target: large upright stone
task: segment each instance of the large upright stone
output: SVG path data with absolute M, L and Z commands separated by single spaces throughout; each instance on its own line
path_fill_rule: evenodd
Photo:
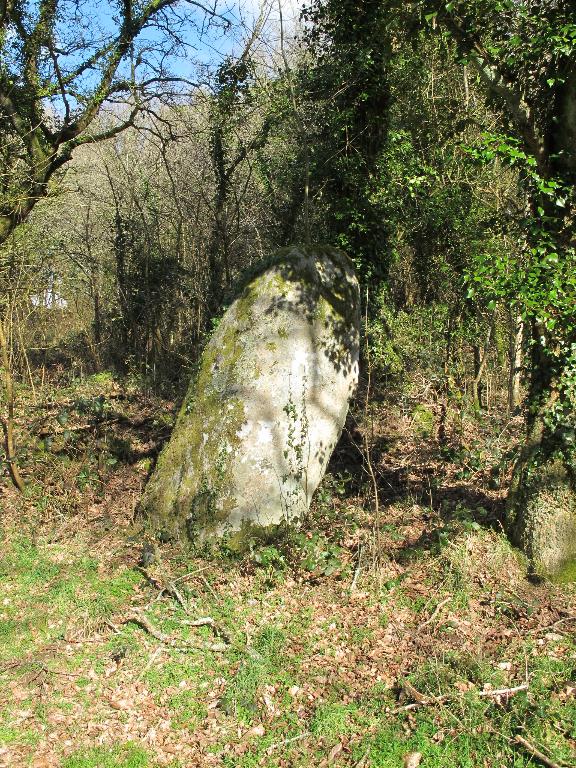
M 244 548 L 251 537 L 284 522 L 296 524 L 307 512 L 314 492 L 322 478 L 345 421 L 350 398 L 357 384 L 359 341 L 359 288 L 351 263 L 343 253 L 330 247 L 289 248 L 282 251 L 270 266 L 253 279 L 225 313 L 202 356 L 200 370 L 185 399 L 171 437 L 146 488 L 141 507 L 157 527 L 186 532 L 194 544 L 225 535 L 233 548 Z

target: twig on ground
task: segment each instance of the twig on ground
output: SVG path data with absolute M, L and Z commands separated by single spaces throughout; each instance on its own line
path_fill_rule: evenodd
M 226 650 L 228 646 L 224 643 L 197 642 L 189 641 L 179 641 L 159 631 L 138 609 L 134 609 L 123 618 L 121 623 L 136 623 L 152 636 L 164 644 L 174 648 L 204 650 L 219 652 Z
M 215 621 L 212 617 L 204 617 L 193 621 L 182 620 L 182 624 L 194 627 L 207 626 L 211 626 L 215 634 L 223 639 L 228 644 L 234 644 L 234 641 L 227 631 L 217 625 Z
M 520 735 L 516 735 L 514 741 L 518 744 L 522 746 L 533 756 L 550 768 L 563 768 L 561 764 L 555 762 L 542 753 L 542 752 Z
M 434 696 L 430 697 L 423 694 L 416 690 L 408 681 L 403 681 L 402 686 L 408 695 L 414 699 L 414 702 L 409 704 L 398 707 L 391 711 L 391 714 L 396 714 L 400 712 L 413 710 L 423 706 L 427 706 L 446 703 L 457 698 L 455 694 L 447 694 L 440 696 Z M 477 695 L 482 698 L 509 698 L 517 693 L 528 689 L 528 683 L 523 683 L 515 687 L 491 690 L 478 691 Z
M 151 622 L 140 611 L 134 610 L 122 619 L 122 623 L 136 623 L 152 636 L 163 643 L 170 644 L 171 642 L 171 638 L 163 633 L 151 624 Z
M 141 566 L 137 566 L 137 570 L 144 575 L 149 584 L 159 590 L 159 597 L 165 592 L 178 602 L 187 614 L 189 610 L 187 602 L 183 597 L 173 582 L 154 577 L 149 573 L 147 569 Z
M 361 562 L 363 550 L 361 543 L 358 547 L 357 566 L 356 566 L 352 582 L 351 581 L 350 591 L 351 593 L 355 591 L 358 579 L 360 575 L 362 568 L 362 564 Z
M 291 737 L 275 743 L 271 744 L 266 750 L 267 754 L 269 754 L 276 749 L 301 740 L 311 735 L 309 731 L 306 731 L 296 736 Z
M 200 579 L 205 585 L 208 590 L 214 598 L 214 599 L 218 601 L 219 599 L 213 588 L 204 576 L 199 576 Z
M 420 693 L 409 681 L 405 680 L 402 684 L 403 688 L 410 697 L 416 702 L 420 704 L 425 705 L 432 703 L 436 701 L 440 701 L 447 697 L 429 697 L 425 695 Z
M 451 597 L 448 597 L 440 601 L 431 615 L 427 620 L 422 623 L 417 627 L 416 631 L 419 632 L 425 627 L 432 623 L 435 619 L 439 613 L 442 608 L 450 601 Z
M 211 617 L 204 617 L 192 621 L 184 620 L 181 623 L 185 625 L 193 627 L 208 626 L 214 626 L 216 621 Z
M 118 626 L 109 620 L 105 621 L 106 626 L 107 626 L 113 630 L 115 634 L 119 634 L 122 632 L 121 631 Z
M 571 615 L 562 618 L 555 622 L 551 624 L 544 627 L 539 627 L 529 630 L 529 634 L 534 634 L 542 632 L 548 630 L 553 629 L 560 625 L 560 624 L 572 621 L 576 621 L 576 616 Z
M 146 673 L 150 669 L 161 652 L 165 645 L 161 644 L 151 653 L 148 661 L 146 665 L 138 676 L 138 679 L 142 679 Z
M 195 576 L 204 571 L 209 569 L 210 566 L 205 566 L 205 567 L 197 569 L 194 571 L 185 574 L 174 579 L 173 579 L 172 583 L 178 583 L 182 581 L 185 581 Z
M 528 689 L 529 687 L 528 683 L 524 683 L 515 687 L 509 688 L 500 689 L 492 690 L 487 690 L 478 692 L 478 697 L 487 697 L 491 698 L 502 697 L 508 697 L 516 694 L 517 693 Z
M 354 768 L 365 768 L 369 755 L 369 751 L 366 751 L 364 755 L 361 758 L 354 766 Z
M 157 578 L 151 575 L 147 569 L 138 565 L 134 568 L 141 573 L 149 584 L 160 591 L 164 590 L 163 589 L 163 585 L 161 581 Z
M 188 604 L 174 584 L 170 582 L 166 582 L 164 587 L 165 591 L 169 593 L 181 606 L 186 613 L 190 612 L 189 611 Z

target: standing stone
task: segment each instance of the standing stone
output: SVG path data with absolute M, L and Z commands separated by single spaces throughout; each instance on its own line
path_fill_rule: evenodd
M 295 524 L 307 514 L 313 493 L 323 477 L 329 459 L 341 433 L 358 376 L 359 332 L 359 286 L 350 261 L 341 251 L 328 247 L 293 247 L 282 251 L 268 268 L 253 279 L 225 313 L 202 356 L 199 372 L 185 399 L 171 437 L 146 488 L 141 508 L 156 527 L 185 533 L 197 545 L 211 538 L 226 537 L 231 548 L 244 549 L 253 537 L 272 532 L 282 523 Z

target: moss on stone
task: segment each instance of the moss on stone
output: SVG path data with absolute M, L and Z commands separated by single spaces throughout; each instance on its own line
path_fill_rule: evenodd
M 274 265 L 259 272 L 246 284 L 214 332 L 202 356 L 198 372 L 185 397 L 170 441 L 159 458 L 157 468 L 146 489 L 140 508 L 155 521 L 156 528 L 184 535 L 196 544 L 202 544 L 212 537 L 226 537 L 229 548 L 239 551 L 256 539 L 273 537 L 280 526 L 255 523 L 245 518 L 246 502 L 238 488 L 234 459 L 242 442 L 240 434 L 247 420 L 242 392 L 251 391 L 255 381 L 265 374 L 263 363 L 274 372 L 279 362 L 275 353 L 281 348 L 286 350 L 285 340 L 290 337 L 292 316 L 311 327 L 310 337 L 338 372 L 341 362 L 354 346 L 357 330 L 357 285 L 346 257 L 333 249 L 326 251 L 285 249 L 272 260 Z M 295 472 L 289 465 L 287 478 L 281 480 L 279 512 L 283 514 L 283 486 L 292 483 L 299 495 L 303 477 L 299 458 Z M 270 333 L 279 335 L 277 341 L 266 341 Z M 347 318 L 353 318 L 351 328 L 346 336 Z M 323 271 L 317 267 L 324 257 L 327 265 Z M 275 519 L 273 509 L 266 520 Z M 252 517 L 251 506 L 246 517 Z M 299 506 L 296 514 L 304 514 Z M 339 282 L 340 269 L 344 279 Z M 310 497 L 306 490 L 306 505 Z
M 537 453 L 532 458 L 531 464 L 524 468 L 523 475 L 511 500 L 509 519 L 512 523 L 511 534 L 513 541 L 520 546 L 529 558 L 532 569 L 536 575 L 548 578 L 555 578 L 566 569 L 570 570 L 570 565 L 576 558 L 576 493 L 572 485 L 571 474 L 560 457 L 545 458 Z
M 559 569 L 556 574 L 552 576 L 552 581 L 559 584 L 576 583 L 576 558 L 575 558 L 568 561 L 562 566 Z
M 243 405 L 238 398 L 226 393 L 226 389 L 245 350 L 241 338 L 242 332 L 251 321 L 251 309 L 258 293 L 252 286 L 239 300 L 230 324 L 219 325 L 203 354 L 198 373 L 190 387 L 179 412 L 171 439 L 159 458 L 156 470 L 147 488 L 141 506 L 142 510 L 158 521 L 158 527 L 183 530 L 189 538 L 196 537 L 198 531 L 213 529 L 226 520 L 235 503 L 232 493 L 233 482 L 227 475 L 223 452 L 233 451 L 238 445 L 237 432 L 245 420 Z
M 274 543 L 286 535 L 288 528 L 285 522 L 265 526 L 254 524 L 252 521 L 245 520 L 239 530 L 233 531 L 226 535 L 224 542 L 226 547 L 231 553 L 242 554 L 250 550 L 250 548 L 259 545 L 264 545 Z

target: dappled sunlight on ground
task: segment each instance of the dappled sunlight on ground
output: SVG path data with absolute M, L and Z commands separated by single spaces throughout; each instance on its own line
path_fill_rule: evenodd
M 421 754 L 423 766 L 528 766 L 534 757 L 516 736 L 569 766 L 576 743 L 576 594 L 573 587 L 529 583 L 522 560 L 509 546 L 498 525 L 502 490 L 494 487 L 487 454 L 497 459 L 493 441 L 477 430 L 473 438 L 483 461 L 475 469 L 469 453 L 439 455 L 435 434 L 422 435 L 410 413 L 375 414 L 373 459 L 380 479 L 380 525 L 374 526 L 374 503 L 360 451 L 355 452 L 365 421 L 352 425 L 317 496 L 313 516 L 302 531 L 235 560 L 223 550 L 208 558 L 186 555 L 174 544 L 160 544 L 160 557 L 143 568 L 137 566 L 146 536 L 132 514 L 153 456 L 168 433 L 172 405 L 128 391 L 109 380 L 52 400 L 38 418 L 39 429 L 26 447 L 31 456 L 52 429 L 52 447 L 23 467 L 30 487 L 24 499 L 3 487 L 0 619 L 0 765 L 75 768 L 178 766 L 402 766 L 406 754 Z M 93 411 L 72 405 L 80 399 L 94 403 L 101 393 L 105 401 Z M 66 438 L 56 417 L 66 409 Z

